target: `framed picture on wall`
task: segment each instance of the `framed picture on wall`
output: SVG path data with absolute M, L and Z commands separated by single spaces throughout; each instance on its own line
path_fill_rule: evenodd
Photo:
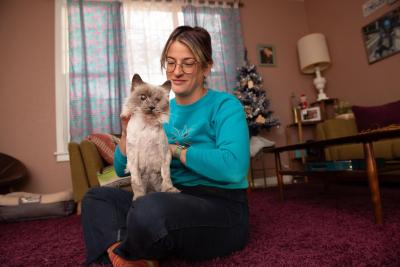
M 257 46 L 258 62 L 260 66 L 275 66 L 276 64 L 276 52 L 274 46 L 270 45 L 261 45 L 261 44 Z
M 382 59 L 390 56 L 396 53 L 400 52 L 400 7 L 390 11 L 362 28 L 362 31 L 365 48 L 367 53 L 368 61 L 371 64 Z
M 316 122 L 321 121 L 321 112 L 319 107 L 312 107 L 310 108 L 302 109 L 300 112 L 302 122 Z

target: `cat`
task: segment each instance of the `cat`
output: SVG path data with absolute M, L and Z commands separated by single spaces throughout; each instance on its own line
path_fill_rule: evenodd
M 122 109 L 121 118 L 126 118 L 130 117 L 127 127 L 127 139 L 126 143 L 127 159 L 127 167 L 131 175 L 131 185 L 135 200 L 149 192 L 180 192 L 173 185 L 170 176 L 170 164 L 172 156 L 169 147 L 168 140 L 163 128 L 163 123 L 168 121 L 169 117 L 169 92 L 171 89 L 171 81 L 166 81 L 162 86 L 157 86 L 143 82 L 139 75 L 135 74 L 132 79 L 131 91 L 130 95 L 126 99 Z

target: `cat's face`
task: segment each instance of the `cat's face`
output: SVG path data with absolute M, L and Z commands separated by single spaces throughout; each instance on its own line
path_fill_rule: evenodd
M 141 114 L 147 119 L 155 120 L 160 122 L 164 122 L 168 118 L 169 110 L 169 92 L 171 88 L 171 83 L 168 81 L 161 86 L 157 86 L 146 83 L 142 81 L 139 75 L 135 74 L 132 80 L 131 94 L 129 97 L 127 104 L 130 111 L 134 114 Z

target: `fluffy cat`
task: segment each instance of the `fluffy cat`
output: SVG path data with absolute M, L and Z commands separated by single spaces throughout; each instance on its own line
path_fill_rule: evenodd
M 149 192 L 153 191 L 170 192 L 180 192 L 172 184 L 170 177 L 170 164 L 172 156 L 169 147 L 168 140 L 163 128 L 163 123 L 169 120 L 169 92 L 171 88 L 171 81 L 166 81 L 162 86 L 156 86 L 143 82 L 139 75 L 135 74 L 132 79 L 131 94 L 127 98 L 122 109 L 121 117 L 130 117 L 127 127 L 127 167 L 131 174 L 131 184 L 134 195 L 133 200 L 144 195 Z

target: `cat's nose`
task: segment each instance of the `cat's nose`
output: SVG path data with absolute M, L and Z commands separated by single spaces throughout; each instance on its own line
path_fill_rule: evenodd
M 150 111 L 153 111 L 155 108 L 155 106 L 149 106 Z

